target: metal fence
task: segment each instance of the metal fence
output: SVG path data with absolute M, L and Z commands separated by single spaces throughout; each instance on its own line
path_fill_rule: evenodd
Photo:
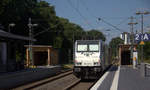
M 150 64 L 146 63 L 145 66 L 145 76 L 146 76 L 150 77 Z
M 141 70 L 141 75 L 144 77 L 150 77 L 150 64 L 146 63 L 142 63 L 140 68 Z

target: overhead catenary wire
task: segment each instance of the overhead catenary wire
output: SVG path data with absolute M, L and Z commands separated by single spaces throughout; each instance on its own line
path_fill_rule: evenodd
M 130 18 L 126 18 L 124 19 L 118 24 L 116 25 L 119 26 L 124 23 L 128 21 L 129 19 Z
M 118 24 L 116 26 L 112 24 L 107 22 L 107 21 L 101 18 L 106 18 L 106 17 L 101 17 L 100 19 L 99 17 L 95 16 L 93 13 L 91 13 L 88 7 L 86 7 L 85 2 L 83 2 L 83 0 L 81 0 L 82 6 L 84 6 L 85 8 L 91 16 L 91 17 L 97 18 L 96 19 L 98 19 L 98 20 L 101 19 L 106 24 L 116 29 L 115 30 L 119 30 L 120 32 L 124 30 L 119 29 L 117 26 L 121 25 L 122 23 L 126 22 L 129 18 L 126 18 Z M 121 18 L 121 19 L 125 17 L 113 17 L 113 19 L 120 19 Z M 97 22 L 97 20 L 96 21 L 97 24 L 100 24 Z M 111 17 L 112 18 L 112 17 Z
M 85 6 L 85 8 L 92 17 L 97 18 L 99 18 L 95 15 L 94 14 L 94 13 L 90 11 L 90 10 L 85 3 L 84 0 L 80 0 L 81 3 L 84 8 Z M 130 17 L 102 17 L 101 15 L 101 18 L 110 19 L 128 19 Z
M 82 2 L 85 0 L 80 0 L 83 7 L 84 5 L 85 8 L 92 17 L 97 18 L 94 14 L 90 12 L 89 8 L 85 5 L 85 2 Z
M 82 15 L 80 11 L 76 8 L 70 0 L 67 0 L 68 4 L 80 15 L 80 18 L 81 16 L 86 23 L 87 24 L 92 28 L 94 28 L 92 24 L 91 26 L 91 23 L 89 23 L 88 19 Z
M 84 6 L 87 11 L 88 11 L 89 15 L 95 19 L 99 18 L 97 17 L 92 13 L 91 13 L 89 9 L 85 4 L 86 3 L 82 1 L 84 0 L 80 0 L 82 5 L 83 6 Z M 98 21 L 96 19 L 96 23 L 99 25 Z
M 150 16 L 145 16 L 145 18 L 143 18 L 143 21 L 147 21 L 150 20 Z M 136 17 L 136 22 L 141 22 L 141 19 L 137 19 Z M 148 25 L 149 25 L 149 24 L 148 23 Z
M 123 33 L 123 30 L 120 29 L 116 26 L 115 26 L 101 18 L 98 18 L 98 20 L 103 22 L 108 25 L 112 26 L 112 27 L 116 29 L 114 30 L 117 30 L 121 32 L 122 31 Z
M 144 27 L 143 29 L 146 33 L 146 30 L 150 30 L 146 28 L 150 26 L 149 22 L 148 24 L 146 23 L 142 24 L 147 27 Z M 147 21 L 150 20 L 150 16 L 144 16 L 143 19 L 143 21 Z M 140 25 L 141 19 L 142 18 L 135 18 L 136 22 Z M 142 30 L 138 28 L 135 29 L 139 32 L 137 33 L 142 33 L 138 30 Z
M 50 30 L 50 28 L 48 28 L 44 30 L 35 34 L 33 37 L 36 37 L 37 36 Z

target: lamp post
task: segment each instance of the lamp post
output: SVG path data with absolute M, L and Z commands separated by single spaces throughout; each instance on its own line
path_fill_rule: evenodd
M 31 18 L 29 18 L 29 24 L 28 22 L 29 32 L 29 39 L 30 37 L 29 44 L 29 51 L 30 63 L 32 65 L 34 65 L 34 63 L 32 59 L 33 59 L 32 56 L 32 43 L 33 45 L 32 38 L 33 40 L 32 29 L 34 27 L 39 25 L 37 24 L 32 24 L 31 22 Z
M 145 11 L 143 12 L 139 11 L 135 13 L 137 14 L 135 15 L 141 15 L 141 28 L 142 40 L 143 42 L 143 16 L 149 14 L 150 14 L 150 12 Z M 143 44 L 141 47 L 141 61 L 142 63 L 144 58 L 143 55 Z
M 10 34 L 10 27 L 14 27 L 16 25 L 14 23 L 10 23 L 8 26 L 8 31 Z

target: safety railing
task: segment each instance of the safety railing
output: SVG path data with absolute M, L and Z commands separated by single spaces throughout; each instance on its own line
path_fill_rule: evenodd
M 150 64 L 146 63 L 146 68 L 150 69 Z
M 146 76 L 150 77 L 150 64 L 146 63 L 145 67 L 146 69 L 146 73 L 145 71 L 146 75 Z
M 150 64 L 146 63 L 142 63 L 140 68 L 141 70 L 141 75 L 144 77 L 150 77 Z

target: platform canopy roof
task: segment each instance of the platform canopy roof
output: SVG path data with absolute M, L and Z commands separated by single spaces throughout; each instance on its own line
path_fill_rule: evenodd
M 0 29 L 0 38 L 14 39 L 21 40 L 30 40 L 35 41 L 37 40 L 32 38 L 31 40 L 29 37 L 27 37 L 18 35 L 7 32 L 4 31 Z
M 52 48 L 52 46 L 50 45 L 33 45 L 30 47 L 37 48 Z M 24 45 L 25 47 L 29 47 L 31 45 Z

